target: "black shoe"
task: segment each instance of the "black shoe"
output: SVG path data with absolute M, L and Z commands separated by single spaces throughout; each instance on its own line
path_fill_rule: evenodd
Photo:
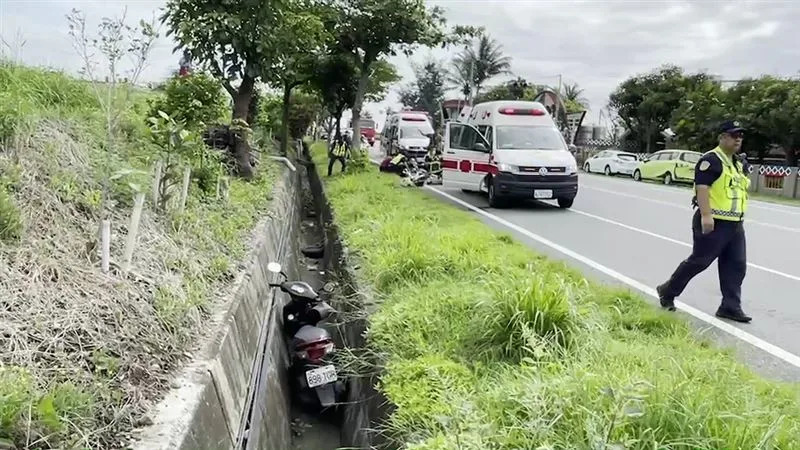
M 741 309 L 735 310 L 731 310 L 726 308 L 720 307 L 717 311 L 715 315 L 720 318 L 728 319 L 734 321 L 742 323 L 747 323 L 751 322 L 752 318 L 744 313 Z
M 669 311 L 675 311 L 676 309 L 673 298 L 668 298 L 663 292 L 665 286 L 662 284 L 656 288 L 661 306 Z

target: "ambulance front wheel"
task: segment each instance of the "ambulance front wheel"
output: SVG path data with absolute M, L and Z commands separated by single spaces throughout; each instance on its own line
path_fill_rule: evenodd
M 574 198 L 559 198 L 558 197 L 557 202 L 560 208 L 566 209 L 572 207 L 572 206 L 574 202 Z
M 505 207 L 507 203 L 506 199 L 499 195 L 496 191 L 493 180 L 492 178 L 488 178 L 486 182 L 487 183 L 488 197 L 488 203 L 491 208 L 501 208 Z

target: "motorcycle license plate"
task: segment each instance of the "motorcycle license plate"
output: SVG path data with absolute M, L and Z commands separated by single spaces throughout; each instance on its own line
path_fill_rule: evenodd
M 534 198 L 537 199 L 551 199 L 553 195 L 553 191 L 551 190 L 534 190 Z
M 312 388 L 336 381 L 338 379 L 335 366 L 333 365 L 329 365 L 318 368 L 309 370 L 306 373 L 307 382 L 310 388 Z

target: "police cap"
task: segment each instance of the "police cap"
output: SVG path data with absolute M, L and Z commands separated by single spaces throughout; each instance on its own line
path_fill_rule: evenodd
M 719 125 L 719 129 L 718 129 L 720 133 L 734 133 L 741 132 L 745 131 L 740 122 L 735 120 L 728 120 L 723 122 Z

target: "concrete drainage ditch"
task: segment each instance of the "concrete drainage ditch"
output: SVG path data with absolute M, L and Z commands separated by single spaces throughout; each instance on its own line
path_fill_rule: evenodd
M 372 297 L 368 291 L 359 288 L 354 267 L 350 266 L 345 247 L 340 240 L 332 209 L 327 199 L 322 181 L 314 165 L 306 164 L 307 176 L 314 203 L 324 234 L 325 249 L 323 259 L 323 265 L 329 277 L 339 283 L 340 298 L 347 299 L 334 305 L 346 319 L 339 327 L 341 344 L 359 354 L 358 349 L 363 349 L 366 344 L 364 335 L 368 325 L 369 301 Z M 346 448 L 364 449 L 381 448 L 390 448 L 388 442 L 375 432 L 379 427 L 382 419 L 387 417 L 390 408 L 384 396 L 374 388 L 378 380 L 379 373 L 369 373 L 349 378 L 347 397 L 342 408 L 341 444 Z M 376 367 L 375 361 L 366 361 L 361 366 Z M 310 161 L 309 149 L 305 149 L 306 158 Z
M 286 343 L 281 324 L 281 310 L 287 299 L 276 289 L 269 289 L 268 282 L 276 280 L 266 267 L 270 261 L 279 261 L 290 278 L 302 279 L 318 289 L 325 281 L 335 281 L 338 286 L 336 297 L 330 300 L 344 320 L 339 320 L 331 331 L 338 337 L 337 347 L 346 346 L 356 354 L 364 345 L 364 335 L 367 325 L 365 299 L 371 297 L 357 287 L 354 269 L 348 265 L 346 251 L 339 239 L 331 208 L 325 196 L 324 188 L 313 164 L 308 163 L 296 167 L 288 165 L 274 189 L 274 212 L 259 225 L 259 238 L 243 271 L 236 280 L 231 294 L 221 304 L 220 312 L 208 323 L 211 331 L 196 357 L 173 382 L 173 388 L 152 412 L 152 425 L 136 431 L 136 440 L 130 447 L 137 450 L 176 449 L 196 450 L 243 449 L 296 449 L 323 450 L 341 448 L 390 448 L 374 431 L 387 412 L 385 399 L 374 388 L 378 374 L 348 378 L 346 398 L 336 414 L 317 415 L 304 413 L 292 405 L 287 376 L 289 360 Z M 308 256 L 300 254 L 306 247 Z M 316 244 L 321 244 L 321 248 L 311 249 Z

